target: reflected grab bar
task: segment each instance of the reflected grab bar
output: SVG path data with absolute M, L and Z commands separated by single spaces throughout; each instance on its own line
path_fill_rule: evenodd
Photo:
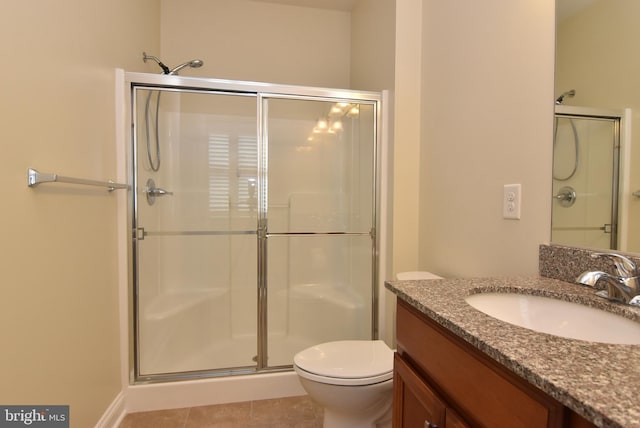
M 51 173 L 42 173 L 34 169 L 30 168 L 28 170 L 28 187 L 34 187 L 41 183 L 54 182 L 58 182 L 104 187 L 108 188 L 109 193 L 110 192 L 117 189 L 128 189 L 131 187 L 127 184 L 117 183 L 110 180 L 108 181 L 100 181 L 67 177 Z

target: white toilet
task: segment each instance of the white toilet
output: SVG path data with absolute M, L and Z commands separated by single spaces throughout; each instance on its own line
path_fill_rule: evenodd
M 324 407 L 324 428 L 391 428 L 393 372 L 393 351 L 382 341 L 353 340 L 323 343 L 304 350 L 294 356 L 294 368 L 304 389 L 312 399 Z
M 350 340 L 324 343 L 305 349 L 294 356 L 294 368 L 304 389 L 312 399 L 324 407 L 324 428 L 390 428 L 392 416 L 393 364 L 393 352 L 382 340 Z M 400 280 L 437 279 L 442 278 L 429 272 L 402 272 L 395 276 Z

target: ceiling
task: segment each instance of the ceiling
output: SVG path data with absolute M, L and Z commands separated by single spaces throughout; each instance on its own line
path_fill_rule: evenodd
M 269 3 L 276 3 L 280 4 L 304 7 L 323 9 L 346 11 L 351 11 L 358 0 L 252 0 Z
M 351 11 L 358 0 L 252 0 L 262 2 L 314 8 L 345 11 Z M 595 0 L 556 0 L 558 21 L 561 21 L 566 18 L 571 16 L 592 4 Z
M 583 9 L 588 7 L 597 0 L 556 0 L 556 8 L 557 18 L 558 22 L 560 22 L 569 17 L 570 17 L 579 12 Z

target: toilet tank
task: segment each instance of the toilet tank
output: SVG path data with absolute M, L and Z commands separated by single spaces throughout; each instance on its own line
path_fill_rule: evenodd
M 396 280 L 414 280 L 435 279 L 444 279 L 437 275 L 430 272 L 424 271 L 411 271 L 407 272 L 401 272 L 396 274 Z

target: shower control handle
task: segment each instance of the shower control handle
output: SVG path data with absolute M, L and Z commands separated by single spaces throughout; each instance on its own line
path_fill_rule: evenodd
M 566 186 L 559 189 L 558 194 L 553 197 L 559 201 L 561 206 L 566 207 L 570 207 L 575 203 L 577 196 L 575 189 L 570 186 Z
M 155 189 L 151 189 L 147 192 L 153 196 L 156 196 L 173 195 L 173 192 L 170 192 L 165 190 L 161 188 L 153 188 Z
M 149 205 L 153 205 L 155 202 L 155 198 L 158 197 L 168 195 L 173 195 L 173 192 L 167 191 L 164 189 L 155 186 L 155 183 L 153 179 L 149 178 L 147 181 L 146 186 L 144 193 L 146 193 L 146 198 Z

